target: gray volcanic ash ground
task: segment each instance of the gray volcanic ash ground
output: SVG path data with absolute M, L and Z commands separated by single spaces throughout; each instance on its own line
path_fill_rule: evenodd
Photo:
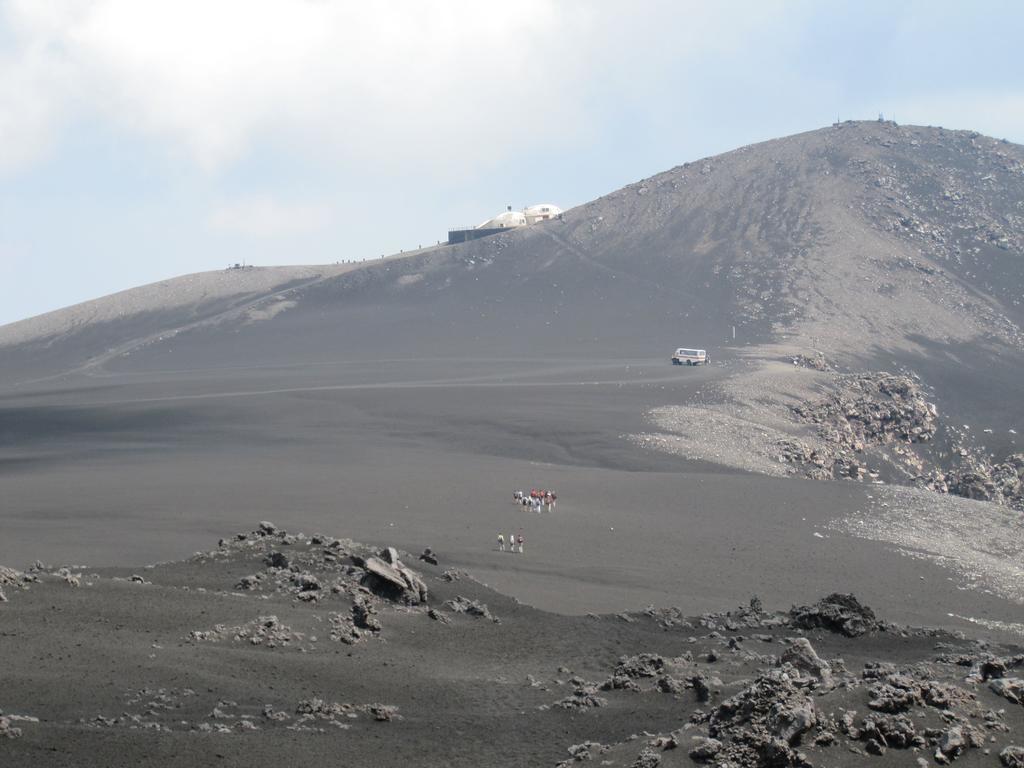
M 751 766 L 946 763 L 1019 766 L 1022 732 L 1024 505 L 1024 331 L 1024 149 L 976 133 L 850 122 L 683 165 L 567 212 L 562 220 L 362 265 L 248 269 L 184 276 L 0 328 L 0 582 L 1 765 L 191 765 L 208 761 L 372 765 L 711 765 Z M 511 503 L 513 489 L 555 488 L 558 508 L 539 516 Z M 393 546 L 408 572 L 408 589 L 382 585 L 378 561 Z M 712 350 L 708 367 L 671 367 L 667 357 L 680 344 Z M 497 533 L 524 535 L 524 554 L 496 551 Z M 417 559 L 430 546 L 439 565 Z

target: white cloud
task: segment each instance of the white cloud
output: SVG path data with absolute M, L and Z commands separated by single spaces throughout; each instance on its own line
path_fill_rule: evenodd
M 732 48 L 766 23 L 770 13 L 749 9 L 738 16 L 727 7 L 649 2 L 626 14 L 620 4 L 571 0 L 518 0 L 512 5 L 460 0 L 379 0 L 370 4 L 309 0 L 0 0 L 9 40 L 0 95 L 1 166 L 28 162 L 46 149 L 57 129 L 83 115 L 165 143 L 210 171 L 222 170 L 261 142 L 271 142 L 314 158 L 372 167 L 457 172 L 540 146 L 579 141 L 612 99 L 627 98 L 631 90 L 650 92 L 662 65 Z M 731 35 L 712 34 L 727 21 Z
M 322 230 L 331 220 L 331 210 L 327 205 L 316 203 L 286 203 L 267 196 L 251 196 L 218 205 L 209 215 L 208 224 L 211 229 L 221 232 L 260 238 L 309 234 Z

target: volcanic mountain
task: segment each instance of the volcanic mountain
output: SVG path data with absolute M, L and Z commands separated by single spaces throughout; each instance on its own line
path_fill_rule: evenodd
M 319 365 L 341 361 L 396 360 L 415 367 L 425 360 L 617 360 L 664 358 L 679 344 L 709 347 L 716 359 L 818 359 L 837 371 L 912 371 L 948 422 L 978 423 L 981 430 L 1024 421 L 1024 398 L 1017 397 L 1024 354 L 1024 148 L 975 133 L 877 122 L 847 122 L 676 167 L 571 210 L 560 219 L 465 244 L 439 247 L 361 265 L 233 270 L 193 275 L 132 290 L 0 328 L 0 384 L 94 375 Z M 1015 451 L 1015 440 L 1004 430 L 986 439 L 982 451 L 996 462 Z M 964 435 L 944 446 L 944 456 L 959 455 Z
M 0 328 L 4 381 L 98 367 L 115 372 L 265 364 L 298 364 L 363 357 L 539 357 L 562 358 L 663 356 L 681 339 L 718 348 L 782 342 L 801 352 L 813 347 L 844 363 L 913 358 L 965 362 L 1020 353 L 1022 342 L 1024 271 L 1024 148 L 971 132 L 852 121 L 679 166 L 571 210 L 562 219 L 457 246 L 443 247 L 361 266 L 241 270 L 195 275 L 126 292 Z
M 0 693 L 0 764 L 37 765 L 196 765 L 215 753 L 226 766 L 280 757 L 302 766 L 340 759 L 359 765 L 564 765 L 594 759 L 617 765 L 849 766 L 903 749 L 971 765 L 1021 761 L 1024 570 L 1024 456 L 1016 442 L 1024 424 L 1024 148 L 971 132 L 852 121 L 685 164 L 566 212 L 562 218 L 477 240 L 356 264 L 235 269 L 184 276 L 0 327 L 0 658 L 9 659 Z M 553 489 L 558 503 L 540 513 L 513 501 L 513 490 Z M 668 358 L 678 346 L 707 348 L 711 365 L 673 368 Z

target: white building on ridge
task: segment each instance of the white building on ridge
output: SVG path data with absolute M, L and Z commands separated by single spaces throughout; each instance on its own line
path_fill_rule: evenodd
M 506 210 L 471 228 L 450 229 L 448 240 L 449 244 L 464 242 L 491 235 L 503 230 L 536 224 L 543 221 L 560 217 L 563 212 L 561 208 L 551 203 L 531 205 L 522 211 L 514 211 L 510 205 Z
M 487 220 L 476 227 L 478 229 L 497 229 L 515 227 L 526 225 L 529 222 L 523 212 L 508 210 Z
M 537 204 L 527 207 L 523 212 L 527 224 L 533 224 L 543 220 L 554 218 L 562 213 L 562 209 L 552 204 Z

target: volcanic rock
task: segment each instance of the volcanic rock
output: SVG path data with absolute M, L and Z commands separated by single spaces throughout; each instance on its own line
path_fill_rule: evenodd
M 659 678 L 656 682 L 656 687 L 659 691 L 676 695 L 683 693 L 687 687 L 684 682 L 667 675 Z
M 699 702 L 704 702 L 709 701 L 710 697 L 711 691 L 708 679 L 704 674 L 699 673 L 690 677 L 689 681 L 695 692 Z
M 382 628 L 380 620 L 374 607 L 368 602 L 364 600 L 357 600 L 353 605 L 351 609 L 353 623 L 356 628 L 369 630 L 375 632 L 380 632 Z
M 879 626 L 874 613 L 871 609 L 863 605 L 851 594 L 832 593 L 812 606 L 795 607 L 790 610 L 791 624 L 795 627 L 806 629 L 822 628 L 851 637 L 857 637 L 874 630 Z
M 277 552 L 272 552 L 264 559 L 269 568 L 285 569 L 289 568 L 289 560 L 283 553 Z
M 965 738 L 961 727 L 955 726 L 945 731 L 940 738 L 936 748 L 935 759 L 939 762 L 945 762 L 949 760 L 954 759 L 966 748 L 967 742 Z
M 656 677 L 665 667 L 666 663 L 664 658 L 655 654 L 644 653 L 634 656 L 621 656 L 614 671 L 614 675 L 630 678 L 641 678 Z
M 924 738 L 917 734 L 913 722 L 905 715 L 889 715 L 881 714 L 868 717 L 864 719 L 858 735 L 861 740 L 872 740 L 887 747 L 904 749 L 914 747 L 922 747 L 926 744 Z
M 888 675 L 884 681 L 871 687 L 868 692 L 871 697 L 868 703 L 869 707 L 877 711 L 893 713 L 901 712 L 921 703 L 922 699 L 920 688 L 914 681 L 902 675 Z
M 832 685 L 832 673 L 829 664 L 819 657 L 808 639 L 800 637 L 793 639 L 790 647 L 780 656 L 780 662 L 790 664 L 797 669 L 817 677 L 824 686 Z
M 813 700 L 796 687 L 786 675 L 776 670 L 759 677 L 747 688 L 725 701 L 707 718 L 709 735 L 727 745 L 722 755 L 726 762 L 732 761 L 742 765 L 798 766 L 806 763 L 805 757 L 791 748 L 800 744 L 802 736 L 817 724 L 817 716 Z
M 10 719 L 4 716 L 0 716 L 0 739 L 14 739 L 22 736 L 22 730 L 13 726 Z
M 438 566 L 438 560 L 435 554 L 430 547 L 426 547 L 419 557 L 419 560 L 426 562 L 431 565 Z
M 1004 768 L 1024 768 L 1024 748 L 1010 745 L 1003 749 L 999 755 L 1000 760 Z
M 580 710 L 607 706 L 608 700 L 597 695 L 597 687 L 589 684 L 584 684 L 576 687 L 571 695 L 555 703 L 555 706 L 563 709 Z
M 630 768 L 657 768 L 661 763 L 661 755 L 649 747 L 643 749 L 635 761 L 631 764 Z
M 353 556 L 353 560 L 366 571 L 362 583 L 376 593 L 389 599 L 413 605 L 426 602 L 428 593 L 426 585 L 416 573 L 402 565 L 398 559 L 397 553 L 392 547 L 384 550 L 385 559 L 371 556 L 364 559 Z M 393 562 L 386 562 L 389 558 Z
M 461 596 L 457 596 L 456 598 L 446 601 L 444 605 L 448 609 L 457 613 L 463 613 L 496 622 L 500 621 L 491 614 L 486 604 Z
M 715 758 L 723 748 L 722 742 L 712 738 L 704 737 L 694 737 L 694 742 L 688 754 L 694 760 L 698 762 L 706 762 Z
M 990 687 L 994 692 L 1012 702 L 1018 704 L 1024 704 L 1024 679 L 1012 677 L 994 679 L 989 683 Z

